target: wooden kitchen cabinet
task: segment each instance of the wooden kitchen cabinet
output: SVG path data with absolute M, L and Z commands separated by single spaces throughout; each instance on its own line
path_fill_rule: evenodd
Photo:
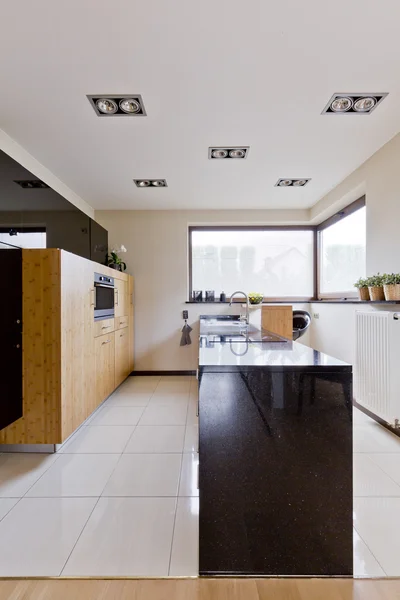
M 96 338 L 95 339 L 95 382 L 96 404 L 97 406 L 111 394 L 115 388 L 115 334 L 113 332 Z
M 115 317 L 125 317 L 128 313 L 128 307 L 129 303 L 128 298 L 128 281 L 120 279 L 115 279 Z
M 109 268 L 62 250 L 54 249 L 22 249 L 22 296 L 23 416 L 0 431 L 0 453 L 2 444 L 62 444 L 133 370 L 133 306 L 132 302 L 133 278 L 122 272 L 116 272 Z M 94 272 L 114 277 L 118 296 L 115 319 L 94 321 Z
M 128 292 L 129 290 L 128 299 L 128 317 L 129 339 L 129 371 L 132 372 L 134 368 L 134 301 L 133 297 L 134 293 L 134 282 L 133 277 L 129 277 L 128 282 Z
M 115 387 L 119 386 L 126 378 L 130 373 L 129 341 L 129 327 L 115 331 Z

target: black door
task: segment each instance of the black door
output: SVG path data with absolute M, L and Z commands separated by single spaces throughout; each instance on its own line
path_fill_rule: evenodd
M 0 430 L 22 417 L 23 413 L 22 392 L 22 249 L 0 249 L 0 265 L 1 269 L 0 288 L 0 318 L 2 322 L 2 349 L 0 363 Z

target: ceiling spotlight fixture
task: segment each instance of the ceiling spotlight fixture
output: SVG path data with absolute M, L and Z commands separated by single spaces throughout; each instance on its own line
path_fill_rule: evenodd
M 370 114 L 376 107 L 388 94 L 384 93 L 373 94 L 367 93 L 342 93 L 344 94 L 336 93 L 331 98 L 321 114 Z
M 120 100 L 119 106 L 121 110 L 125 113 L 138 113 L 140 110 L 140 105 L 138 101 L 132 98 L 128 99 L 125 99 L 121 101 Z
M 14 180 L 14 182 L 24 189 L 48 189 L 49 187 L 46 183 L 38 179 L 34 180 Z
M 241 147 L 209 147 L 209 154 L 208 152 L 209 159 L 246 159 L 250 148 L 242 145 Z
M 229 153 L 229 157 L 232 158 L 244 158 L 246 153 L 245 154 L 245 150 L 241 149 L 237 149 L 239 150 L 231 150 Z
M 133 180 L 137 187 L 143 188 L 154 187 L 167 187 L 167 183 L 165 179 L 155 179 L 137 180 L 135 179 Z
M 102 117 L 107 116 L 146 116 L 146 113 L 141 96 L 136 94 L 126 95 L 113 95 L 106 94 L 104 95 L 87 95 L 88 99 L 95 111 L 97 115 Z
M 212 153 L 212 158 L 226 158 L 228 155 L 228 151 L 226 150 L 214 150 Z
M 352 106 L 353 102 L 350 98 L 346 97 L 339 97 L 341 98 L 337 98 L 331 103 L 331 107 L 332 111 L 337 112 L 345 112 L 349 110 Z
M 117 104 L 112 100 L 111 99 L 107 99 L 101 98 L 96 101 L 96 105 L 99 111 L 104 114 L 113 114 L 117 112 L 118 108 Z
M 275 187 L 303 187 L 308 184 L 308 182 L 312 180 L 310 179 L 303 178 L 301 179 L 290 179 L 280 178 L 275 185 Z
M 370 112 L 375 105 L 377 100 L 373 97 L 364 97 L 366 98 L 361 98 L 354 103 L 354 110 L 358 112 Z

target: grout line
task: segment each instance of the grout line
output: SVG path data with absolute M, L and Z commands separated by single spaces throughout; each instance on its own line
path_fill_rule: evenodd
M 0 500 L 15 499 L 18 501 L 0 518 L 0 524 L 6 517 L 6 516 L 10 514 L 11 512 L 17 505 L 22 499 L 22 497 L 11 497 L 7 498 L 5 497 L 1 497 Z
M 83 526 L 81 531 L 66 560 L 59 574 L 59 576 L 61 576 L 73 552 L 81 537 L 83 532 L 87 526 L 88 522 L 92 515 L 101 497 L 97 497 L 97 501 L 95 502 L 93 507 L 88 517 Z
M 354 524 L 354 521 L 353 524 L 353 528 L 356 532 L 371 554 L 385 574 L 387 577 L 387 574 L 380 562 L 378 560 L 373 552 L 365 540 L 360 534 L 358 530 Z M 353 568 L 354 566 L 354 554 L 355 556 L 354 547 L 353 549 Z M 353 542 L 354 540 L 354 535 L 353 537 Z
M 26 490 L 25 494 L 22 495 L 20 499 L 25 498 L 27 493 L 36 485 L 39 481 L 49 470 L 58 460 L 61 455 L 62 454 L 54 453 L 55 457 L 55 458 L 47 468 L 41 474 L 30 487 Z
M 179 493 L 180 485 L 182 476 L 183 464 L 183 452 L 181 455 L 181 465 L 177 489 L 177 493 L 175 505 L 175 511 L 172 532 L 171 539 L 170 554 L 168 568 L 168 576 L 170 572 L 172 556 L 174 537 L 175 533 L 176 519 L 178 507 Z
M 374 453 L 370 453 L 370 455 L 368 455 L 369 460 L 383 473 L 393 482 L 394 482 L 399 489 L 399 493 L 400 491 L 400 485 L 397 481 L 393 479 L 391 475 L 387 473 L 384 469 L 371 458 L 371 454 L 373 457 Z M 381 496 L 384 497 L 398 497 L 396 496 Z M 392 453 L 395 455 L 396 455 L 396 453 Z M 400 497 L 400 492 L 399 495 Z

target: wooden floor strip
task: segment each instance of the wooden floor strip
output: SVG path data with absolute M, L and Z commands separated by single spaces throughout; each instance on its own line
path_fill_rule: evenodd
M 108 580 L 4 580 L 0 581 L 0 600 L 186 600 L 400 600 L 400 579 L 394 580 L 286 579 L 212 579 Z

